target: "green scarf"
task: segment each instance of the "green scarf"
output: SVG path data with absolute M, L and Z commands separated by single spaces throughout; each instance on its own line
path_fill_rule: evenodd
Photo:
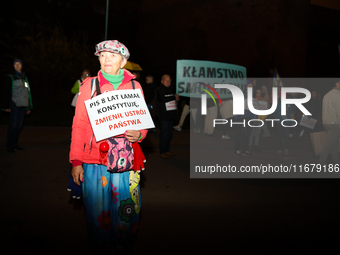
M 117 75 L 112 75 L 105 73 L 101 68 L 101 72 L 104 78 L 113 85 L 114 89 L 116 90 L 122 82 L 124 77 L 124 70 L 122 69 L 120 69 L 120 73 Z

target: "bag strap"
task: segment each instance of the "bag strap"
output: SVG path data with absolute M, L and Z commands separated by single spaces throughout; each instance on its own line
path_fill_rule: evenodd
M 99 83 L 99 81 L 97 77 L 95 81 L 96 83 L 96 88 L 97 96 L 101 94 Z
M 93 98 L 95 90 L 97 93 L 97 95 L 100 95 L 101 93 L 100 89 L 99 84 L 98 78 L 94 78 L 96 79 L 92 79 L 91 82 L 91 99 Z

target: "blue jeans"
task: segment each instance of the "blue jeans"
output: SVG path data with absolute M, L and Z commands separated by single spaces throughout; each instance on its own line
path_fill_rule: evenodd
M 24 120 L 26 112 L 26 107 L 23 107 L 11 106 L 11 113 L 10 122 L 7 134 L 7 149 L 13 149 L 17 146 L 19 135 L 20 132 L 23 125 Z

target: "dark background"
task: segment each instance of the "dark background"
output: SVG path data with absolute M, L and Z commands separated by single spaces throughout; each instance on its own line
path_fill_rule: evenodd
M 79 254 L 79 250 L 86 252 L 88 246 L 86 237 L 85 218 L 82 207 L 77 210 L 65 202 L 70 196 L 66 191 L 71 166 L 67 161 L 69 151 L 70 131 L 73 109 L 70 104 L 73 96 L 70 90 L 84 68 L 89 68 L 94 76 L 99 68 L 97 57 L 93 55 L 95 45 L 104 39 L 106 0 L 47 0 L 25 1 L 11 0 L 1 4 L 0 27 L 0 75 L 4 78 L 7 73 L 12 71 L 14 58 L 21 58 L 31 86 L 34 110 L 25 120 L 25 125 L 20 140 L 27 149 L 21 154 L 6 154 L 4 145 L 0 157 L 0 183 L 2 198 L 1 221 L 2 237 L 12 253 L 41 254 Z M 189 131 L 176 132 L 172 145 L 178 157 L 163 162 L 157 152 L 158 136 L 150 134 L 148 144 L 142 145 L 149 163 L 142 179 L 143 205 L 141 225 L 142 235 L 139 240 L 140 250 L 146 254 L 215 254 L 223 247 L 224 253 L 231 250 L 252 249 L 252 253 L 267 251 L 275 254 L 296 251 L 296 246 L 303 247 L 304 252 L 318 248 L 325 254 L 326 249 L 337 245 L 339 238 L 338 202 L 339 192 L 337 180 L 286 180 L 189 179 Z M 339 77 L 340 11 L 310 4 L 310 0 L 205 0 L 132 1 L 110 1 L 108 39 L 118 39 L 127 46 L 131 53 L 130 60 L 142 66 L 142 81 L 147 74 L 154 74 L 158 83 L 164 72 L 176 77 L 176 59 L 187 59 L 217 61 L 245 66 L 249 77 L 270 77 L 269 69 L 277 68 L 282 77 Z M 257 165 L 270 161 L 281 163 L 295 163 L 310 158 L 313 152 L 308 138 L 302 140 L 292 139 L 294 153 L 286 159 L 276 155 L 276 135 L 263 141 L 265 153 L 250 157 L 250 164 Z M 226 159 L 229 164 L 243 164 L 244 159 L 233 156 L 233 142 L 222 144 L 227 146 Z M 9 116 L 1 112 L 0 123 L 3 145 Z M 315 84 L 315 88 L 323 95 L 332 88 L 332 84 Z M 28 127 L 29 125 L 42 126 L 66 126 L 67 128 Z M 208 142 L 213 138 L 203 135 L 198 138 Z M 64 251 L 64 247 L 70 247 L 69 253 Z
M 270 77 L 270 70 L 277 68 L 281 77 L 339 77 L 340 10 L 310 4 L 311 0 L 277 0 L 273 1 L 257 0 L 215 0 L 211 1 L 175 0 L 167 1 L 145 0 L 132 0 L 128 1 L 109 1 L 108 39 L 117 39 L 127 46 L 131 54 L 130 61 L 140 64 L 143 69 L 141 73 L 142 82 L 147 74 L 155 75 L 155 80 L 158 84 L 161 76 L 166 73 L 171 75 L 175 85 L 176 67 L 176 59 L 188 59 L 216 61 L 246 66 L 248 77 Z M 70 90 L 84 68 L 89 68 L 94 76 L 99 69 L 98 59 L 93 55 L 95 45 L 105 39 L 105 24 L 106 0 L 67 0 L 63 1 L 49 0 L 22 1 L 12 0 L 3 5 L 0 21 L 0 73 L 2 77 L 13 70 L 13 59 L 21 58 L 31 86 L 34 109 L 31 116 L 26 119 L 26 123 L 33 125 L 71 126 L 73 110 L 70 104 L 73 96 Z M 315 87 L 322 94 L 328 92 L 333 84 L 320 84 Z M 9 118 L 1 114 L 0 124 L 6 124 Z M 311 2 L 330 2 L 315 0 Z

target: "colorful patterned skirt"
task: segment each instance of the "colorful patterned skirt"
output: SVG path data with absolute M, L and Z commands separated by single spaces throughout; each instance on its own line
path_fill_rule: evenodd
M 91 164 L 83 164 L 84 174 L 84 178 L 82 186 L 84 203 L 85 207 L 87 225 L 90 241 L 100 244 L 113 244 L 125 246 L 131 246 L 133 237 L 136 233 L 138 226 L 139 218 L 139 214 L 141 206 L 139 181 L 140 177 L 139 173 L 133 171 L 129 171 L 121 173 L 111 173 L 107 171 L 107 167 L 103 165 Z

